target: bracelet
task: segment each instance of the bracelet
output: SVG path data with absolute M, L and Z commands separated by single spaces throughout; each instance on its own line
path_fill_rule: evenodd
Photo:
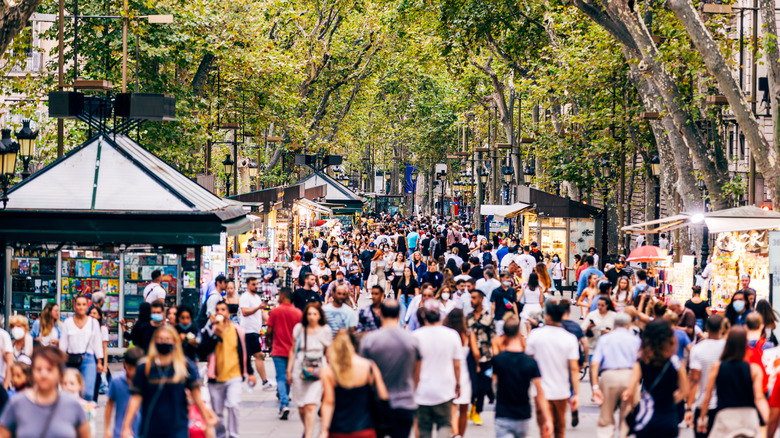
M 594 390 L 599 389 L 599 385 L 597 384 L 595 385 L 593 385 L 592 388 Z

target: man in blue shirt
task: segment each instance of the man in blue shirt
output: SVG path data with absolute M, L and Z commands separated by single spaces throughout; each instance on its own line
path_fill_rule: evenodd
M 407 245 L 410 257 L 416 250 L 420 236 L 417 231 L 416 227 L 412 227 L 411 232 L 407 234 Z
M 593 399 L 600 407 L 600 414 L 597 426 L 597 436 L 615 436 L 615 430 L 614 414 L 617 406 L 620 405 L 620 422 L 621 436 L 627 436 L 628 428 L 624 419 L 628 412 L 628 404 L 621 403 L 621 397 L 626 388 L 641 345 L 641 339 L 628 329 L 632 318 L 624 313 L 618 313 L 615 317 L 615 327 L 613 331 L 601 335 L 594 350 L 590 364 L 591 382 L 599 382 L 593 386 Z
M 114 375 L 109 386 L 108 399 L 105 411 L 105 426 L 108 431 L 111 424 L 112 412 L 115 407 L 115 418 L 112 438 L 120 438 L 125 415 L 131 395 L 129 387 L 129 382 L 133 380 L 138 362 L 144 357 L 144 351 L 137 347 L 134 347 L 127 350 L 124 355 L 124 365 L 125 373 L 121 373 Z M 133 421 L 132 428 L 135 436 L 139 436 L 141 415 L 139 410 Z
M 508 254 L 509 251 L 503 240 L 500 240 L 499 243 L 498 249 L 497 249 L 495 254 L 497 259 L 498 259 L 499 267 L 504 256 Z
M 600 278 L 606 275 L 594 265 L 594 257 L 590 255 L 585 257 L 585 262 L 588 267 L 582 271 L 579 278 L 576 296 L 579 297 L 587 286 L 588 277 L 592 274 L 596 274 Z

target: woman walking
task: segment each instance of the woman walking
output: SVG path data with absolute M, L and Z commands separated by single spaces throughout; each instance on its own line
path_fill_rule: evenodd
M 673 329 L 665 320 L 658 318 L 648 323 L 643 334 L 639 359 L 635 364 L 627 387 L 622 396 L 623 403 L 634 404 L 641 380 L 643 388 L 652 398 L 653 410 L 641 410 L 635 418 L 636 424 L 634 428 L 637 438 L 677 437 L 680 418 L 678 418 L 677 405 L 684 397 L 688 387 L 686 373 L 677 356 L 677 345 Z
M 0 418 L 0 438 L 19 437 L 41 437 L 62 436 L 84 438 L 90 438 L 90 426 L 78 397 L 58 390 L 65 368 L 65 354 L 54 346 L 44 346 L 35 350 L 32 357 L 32 374 L 33 386 L 11 399 L 5 407 Z
M 388 400 L 388 394 L 380 372 L 374 363 L 357 355 L 352 344 L 349 333 L 345 330 L 339 330 L 327 355 L 328 365 L 323 368 L 321 375 L 324 396 L 322 402 L 321 415 L 322 437 L 343 438 L 376 438 L 375 426 L 370 409 L 376 394 L 382 400 Z
M 520 315 L 521 319 L 526 325 L 527 330 L 526 334 L 530 332 L 530 325 L 528 322 L 530 315 L 541 312 L 544 305 L 544 296 L 542 287 L 540 287 L 538 274 L 536 272 L 532 272 L 529 276 L 528 283 L 518 296 L 516 301 L 520 302 L 523 297 L 525 298 L 525 304 Z
M 293 327 L 293 336 L 294 344 L 288 361 L 287 380 L 292 389 L 292 395 L 298 406 L 300 418 L 304 426 L 304 438 L 309 438 L 313 437 L 317 416 L 317 406 L 322 399 L 323 392 L 320 374 L 324 364 L 324 359 L 327 349 L 332 344 L 332 332 L 326 324 L 326 319 L 320 303 L 308 303 L 305 308 L 302 321 Z
M 31 334 L 34 340 L 42 346 L 46 346 L 50 345 L 57 346 L 59 341 L 62 330 L 59 320 L 60 316 L 59 305 L 49 301 L 43 309 L 39 318 L 34 322 L 31 330 Z
M 190 360 L 197 363 L 199 359 L 197 353 L 197 349 L 199 345 L 198 338 L 199 332 L 193 323 L 193 309 L 186 305 L 179 306 L 176 317 L 177 321 L 175 327 L 180 339 L 185 357 Z
M 89 316 L 97 320 L 100 326 L 103 357 L 102 361 L 97 361 L 102 365 L 103 371 L 102 373 L 98 373 L 96 377 L 93 400 L 98 400 L 98 396 L 101 385 L 102 386 L 101 382 L 106 381 L 106 387 L 111 374 L 105 375 L 108 370 L 107 362 L 108 356 L 108 349 L 109 335 L 107 326 L 104 324 L 104 320 L 102 312 L 99 308 L 93 305 L 90 308 L 88 312 Z M 87 387 L 87 391 L 91 390 Z
M 717 395 L 717 410 L 710 435 L 714 437 L 729 437 L 733 436 L 758 437 L 760 432 L 759 413 L 766 422 L 768 418 L 769 407 L 763 392 L 763 371 L 760 365 L 745 361 L 747 346 L 747 332 L 743 326 L 735 326 L 730 329 L 720 361 L 714 364 L 709 373 L 706 391 L 701 406 L 701 413 L 697 423 L 697 430 L 701 433 L 707 433 L 708 413 L 709 402 L 715 390 Z
M 400 251 L 396 253 L 396 257 L 391 267 L 393 276 L 391 282 L 391 286 L 397 297 L 398 285 L 403 275 L 405 268 L 407 265 L 405 258 L 405 252 L 400 252 Z M 385 289 L 386 296 L 390 296 L 390 291 Z
M 382 249 L 379 249 L 376 253 L 372 259 L 371 264 L 371 273 L 377 281 L 373 284 L 380 286 L 384 291 L 388 290 L 387 280 L 385 272 L 387 265 L 384 257 L 384 253 Z
M 238 317 L 239 303 L 239 295 L 236 290 L 235 282 L 232 280 L 228 280 L 225 291 L 227 292 L 224 299 L 227 304 L 230 315 L 230 320 L 237 324 L 239 323 Z
M 141 414 L 140 438 L 188 438 L 188 407 L 186 390 L 190 391 L 192 399 L 203 417 L 211 427 L 218 423 L 215 414 L 204 406 L 200 393 L 199 378 L 195 364 L 187 360 L 184 356 L 177 331 L 168 325 L 163 325 L 156 330 L 152 339 L 147 357 L 139 364 L 131 386 L 131 396 L 122 428 L 122 438 L 129 438 L 133 436 L 132 425 L 133 421 L 140 408 Z
M 624 310 L 626 306 L 631 304 L 631 293 L 630 285 L 628 277 L 622 276 L 618 278 L 617 283 L 612 292 L 612 299 L 614 300 L 616 311 L 620 312 Z
M 93 389 L 95 384 L 97 375 L 103 371 L 102 360 L 104 356 L 102 338 L 99 322 L 88 316 L 89 299 L 85 296 L 77 296 L 74 302 L 75 315 L 67 319 L 63 325 L 63 330 L 59 345 L 60 349 L 68 355 L 67 366 L 78 369 L 84 378 L 86 388 Z M 94 402 L 92 391 L 88 390 L 83 399 Z
M 442 325 L 457 331 L 460 337 L 463 351 L 460 360 L 460 373 L 459 380 L 460 394 L 453 402 L 453 407 L 452 421 L 453 429 L 452 431 L 453 437 L 457 436 L 464 437 L 469 418 L 468 413 L 471 400 L 471 380 L 467 360 L 471 347 L 469 335 L 467 333 L 466 321 L 462 310 L 457 308 L 448 313 Z
M 403 274 L 397 285 L 396 298 L 399 302 L 400 308 L 400 322 L 405 320 L 406 311 L 408 307 L 415 295 L 419 294 L 419 285 L 413 276 L 413 272 L 411 267 L 407 266 L 404 270 Z

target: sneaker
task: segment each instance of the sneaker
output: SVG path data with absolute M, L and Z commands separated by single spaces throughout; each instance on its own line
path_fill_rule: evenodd
M 279 418 L 282 420 L 287 420 L 289 415 L 290 411 L 289 407 L 285 407 L 282 407 L 279 413 Z
M 479 426 L 483 425 L 482 424 L 482 421 L 480 416 L 479 413 L 475 412 L 473 416 L 473 421 L 474 425 Z
M 578 410 L 573 410 L 571 413 L 571 426 L 576 428 L 579 423 Z
M 276 387 L 276 383 L 273 381 L 268 380 L 262 383 L 262 388 L 265 390 L 274 390 Z
M 476 413 L 476 409 L 474 405 L 472 405 L 469 410 L 467 418 L 468 421 L 473 421 L 475 413 Z

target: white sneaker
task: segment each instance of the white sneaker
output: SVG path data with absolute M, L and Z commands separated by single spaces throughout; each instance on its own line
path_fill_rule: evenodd
M 279 418 L 282 420 L 287 420 L 290 412 L 290 410 L 288 407 L 284 407 L 280 410 L 279 414 Z
M 274 381 L 270 380 L 269 380 L 262 384 L 262 388 L 265 390 L 272 390 L 276 388 L 276 384 Z

